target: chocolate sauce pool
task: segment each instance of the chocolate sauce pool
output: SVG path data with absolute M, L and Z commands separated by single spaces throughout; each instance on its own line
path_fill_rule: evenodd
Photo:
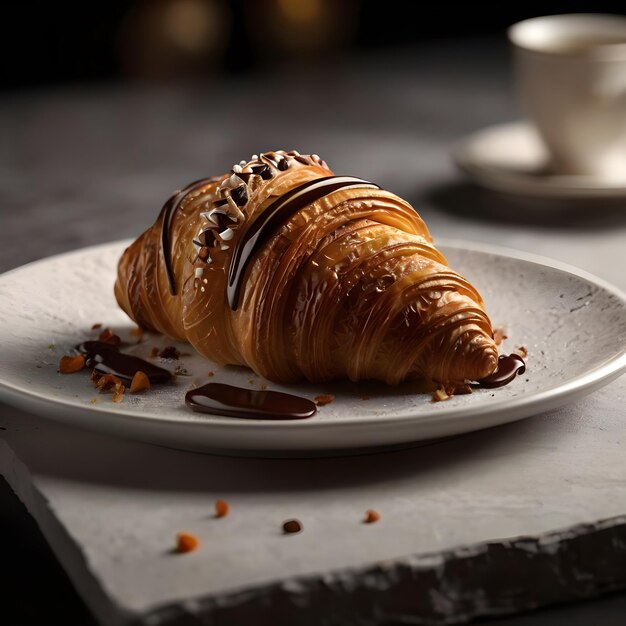
M 514 353 L 509 355 L 501 355 L 498 359 L 498 366 L 495 372 L 488 376 L 477 381 L 477 385 L 481 387 L 490 389 L 504 386 L 513 381 L 518 374 L 523 374 L 526 368 L 526 364 L 522 357 Z
M 293 420 L 309 418 L 316 413 L 316 405 L 308 399 L 280 392 L 251 390 L 220 383 L 209 383 L 186 393 L 185 402 L 193 411 L 198 412 L 223 415 L 236 418 L 256 420 Z
M 167 370 L 138 357 L 120 352 L 116 346 L 99 341 L 86 341 L 75 347 L 78 351 L 85 355 L 86 365 L 101 374 L 111 374 L 119 378 L 129 384 L 138 370 L 145 373 L 151 384 L 165 383 L 171 380 L 172 374 Z

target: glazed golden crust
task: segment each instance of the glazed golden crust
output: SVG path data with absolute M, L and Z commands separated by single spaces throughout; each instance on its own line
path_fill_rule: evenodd
M 219 363 L 247 365 L 261 375 L 276 382 L 375 379 L 394 385 L 404 380 L 422 378 L 447 385 L 485 377 L 497 367 L 497 350 L 480 295 L 468 281 L 448 267 L 444 256 L 434 247 L 426 225 L 407 201 L 363 181 L 322 194 L 291 214 L 261 244 L 244 272 L 237 306 L 231 308 L 227 297 L 228 273 L 233 253 L 247 229 L 279 199 L 307 183 L 334 175 L 320 158 L 302 157 L 280 151 L 259 156 L 253 163 L 270 163 L 266 178 L 248 176 L 246 185 L 233 192 L 241 181 L 233 172 L 185 193 L 172 216 L 169 237 L 174 293 L 170 293 L 162 239 L 164 214 L 126 250 L 120 260 L 115 293 L 120 305 L 139 325 L 191 343 L 202 354 Z M 222 210 L 230 214 L 228 231 L 221 221 L 217 234 L 205 232 Z M 237 170 L 244 178 L 251 165 L 242 163 Z M 270 166 L 284 158 L 283 170 Z M 203 236 L 210 247 L 201 247 Z

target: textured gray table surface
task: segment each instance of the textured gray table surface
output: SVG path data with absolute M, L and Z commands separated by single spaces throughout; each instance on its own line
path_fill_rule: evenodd
M 511 425 L 412 450 L 353 458 L 309 460 L 263 460 L 208 457 L 133 443 L 71 429 L 3 406 L 0 411 L 0 471 L 32 513 L 81 594 L 102 623 L 263 623 L 308 624 L 449 623 L 584 597 L 626 586 L 626 377 L 579 403 Z M 458 178 L 449 161 L 449 146 L 470 131 L 516 117 L 504 49 L 462 44 L 395 52 L 343 64 L 303 77 L 284 72 L 250 82 L 220 80 L 199 89 L 143 89 L 106 86 L 6 97 L 0 102 L 0 211 L 2 219 L 0 269 L 92 243 L 133 236 L 150 223 L 168 193 L 191 180 L 214 173 L 258 150 L 282 147 L 321 154 L 338 172 L 368 177 L 414 202 L 436 235 L 495 243 L 550 256 L 582 267 L 626 289 L 626 207 L 527 202 L 479 191 Z M 185 557 L 170 554 L 173 535 L 182 528 L 197 533 L 203 548 Z M 303 520 L 305 533 L 282 537 L 279 523 L 291 515 Z M 212 519 L 212 502 L 219 496 L 230 501 L 233 513 L 224 520 Z M 377 508 L 384 517 L 369 527 L 359 521 L 366 508 Z M 625 611 L 619 600 L 611 610 Z

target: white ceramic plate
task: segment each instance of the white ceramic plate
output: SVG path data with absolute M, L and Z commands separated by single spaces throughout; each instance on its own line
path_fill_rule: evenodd
M 499 191 L 538 197 L 571 199 L 578 198 L 595 199 L 626 198 L 626 173 L 622 180 L 606 180 L 591 176 L 573 175 L 558 175 L 547 171 L 548 154 L 544 145 L 534 128 L 527 122 L 519 121 L 489 127 L 469 136 L 453 150 L 453 158 L 460 169 L 482 186 Z
M 127 395 L 122 403 L 114 404 L 109 394 L 96 394 L 85 371 L 68 376 L 57 373 L 58 359 L 80 341 L 97 334 L 91 328 L 97 321 L 128 338 L 133 325 L 117 307 L 112 291 L 117 260 L 127 242 L 117 242 L 44 259 L 0 276 L 0 398 L 9 403 L 69 424 L 172 447 L 237 454 L 283 455 L 321 454 L 422 441 L 480 429 L 516 420 L 571 402 L 617 377 L 626 367 L 626 297 L 611 286 L 583 272 L 525 254 L 461 243 L 441 246 L 452 266 L 466 275 L 481 291 L 494 324 L 505 328 L 508 336 L 501 349 L 506 352 L 524 344 L 529 351 L 527 373 L 501 389 L 481 390 L 436 404 L 413 383 L 391 389 L 379 383 L 281 386 L 260 379 L 244 368 L 220 367 L 195 354 L 180 360 L 191 376 L 179 376 L 173 385 L 153 389 L 145 395 Z M 193 383 L 200 384 L 215 380 L 254 389 L 262 385 L 311 398 L 323 393 L 335 394 L 335 401 L 320 408 L 312 419 L 299 421 L 257 422 L 193 413 L 184 406 L 184 393 Z M 165 346 L 163 337 L 146 334 L 143 342 L 127 350 L 146 357 L 153 346 Z M 193 352 L 184 344 L 178 347 L 183 351 Z M 175 362 L 162 364 L 173 369 Z

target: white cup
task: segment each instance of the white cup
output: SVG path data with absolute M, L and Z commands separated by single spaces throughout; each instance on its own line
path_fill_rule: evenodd
M 551 168 L 556 173 L 590 175 L 606 179 L 626 179 L 626 16 L 599 14 L 569 14 L 534 18 L 514 24 L 507 33 L 514 49 L 518 87 L 523 109 L 538 130 L 552 157 Z

